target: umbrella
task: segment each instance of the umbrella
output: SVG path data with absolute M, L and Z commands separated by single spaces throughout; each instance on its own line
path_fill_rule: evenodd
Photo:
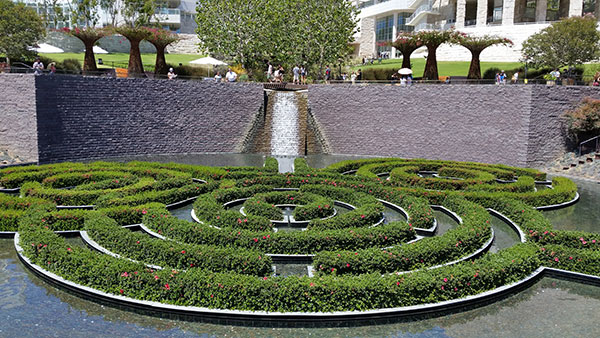
M 401 75 L 411 75 L 413 73 L 411 69 L 409 68 L 402 68 L 398 70 L 398 73 Z
M 227 65 L 227 63 L 211 57 L 202 57 L 204 58 L 197 59 L 189 62 L 190 64 L 201 65 L 207 65 L 218 66 Z M 210 76 L 210 69 L 207 70 L 208 76 Z
M 93 52 L 96 54 L 108 54 L 109 52 L 102 48 L 98 46 L 93 46 Z
M 197 59 L 189 62 L 190 64 L 205 65 L 210 65 L 217 66 L 226 65 L 228 64 L 224 62 L 211 57 L 202 57 L 204 58 Z
M 59 48 L 45 43 L 41 43 L 36 47 L 30 47 L 27 49 L 41 53 L 64 53 L 64 49 Z

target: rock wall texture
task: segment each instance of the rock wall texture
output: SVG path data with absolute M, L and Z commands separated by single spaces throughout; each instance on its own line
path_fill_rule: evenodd
M 35 84 L 31 75 L 9 75 L 0 73 L 0 150 L 6 151 L 9 157 L 16 157 L 25 162 L 34 162 L 38 161 L 38 147 L 36 113 L 36 93 Z
M 68 160 L 98 158 L 144 154 L 169 154 L 211 152 L 239 152 L 256 116 L 260 112 L 264 100 L 262 85 L 252 84 L 179 81 L 136 79 L 119 79 L 64 76 L 0 75 L 0 91 L 4 94 L 0 100 L 0 144 L 21 156 L 29 152 L 31 158 L 43 163 Z
M 588 87 L 554 87 L 523 85 L 502 86 L 488 85 L 417 85 L 410 87 L 382 85 L 343 85 L 337 86 L 318 85 L 309 87 L 309 102 L 312 112 L 331 148 L 331 153 L 342 154 L 373 155 L 483 162 L 527 166 L 536 166 L 553 159 L 565 150 L 565 140 L 564 126 L 559 116 L 585 96 L 600 97 L 600 90 Z

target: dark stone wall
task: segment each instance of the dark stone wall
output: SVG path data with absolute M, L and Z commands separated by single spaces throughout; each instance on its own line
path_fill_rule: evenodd
M 586 96 L 599 96 L 600 92 L 596 88 L 584 87 L 557 87 L 514 85 L 499 86 L 491 85 L 417 85 L 410 87 L 383 85 L 345 85 L 337 86 L 317 85 L 309 87 L 309 99 L 311 111 L 329 144 L 332 153 L 472 161 L 527 166 L 535 166 L 552 159 L 564 151 L 565 142 L 564 127 L 559 116 Z
M 168 154 L 206 152 L 236 152 L 242 149 L 242 140 L 250 128 L 263 103 L 263 90 L 261 85 L 252 84 L 230 83 L 217 84 L 211 81 L 199 82 L 138 79 L 120 79 L 59 76 L 36 76 L 37 100 L 37 119 L 39 158 L 40 163 L 68 160 L 144 154 Z
M 5 151 L 12 157 L 17 157 L 25 162 L 36 162 L 38 158 L 37 127 L 36 120 L 36 95 L 34 79 L 34 75 L 28 75 L 4 74 L 0 73 L 0 150 Z
M 585 97 L 600 98 L 600 90 L 595 87 L 553 86 L 535 86 L 532 97 L 532 109 L 530 117 L 530 123 L 528 149 L 528 165 L 533 166 L 539 166 L 555 158 L 563 152 L 566 144 L 570 144 L 570 148 L 576 146 L 573 141 L 568 139 L 565 121 L 562 115 L 567 111 L 577 106 Z

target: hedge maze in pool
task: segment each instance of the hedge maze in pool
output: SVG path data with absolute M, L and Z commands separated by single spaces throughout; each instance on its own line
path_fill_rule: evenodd
M 14 194 L 0 194 L 0 230 L 6 236 L 16 235 L 15 246 L 23 261 L 38 274 L 93 292 L 139 307 L 160 308 L 159 303 L 172 305 L 165 311 L 204 315 L 211 313 L 228 317 L 256 315 L 280 320 L 290 313 L 300 316 L 356 315 L 383 312 L 400 316 L 403 310 L 467 299 L 523 281 L 549 267 L 594 276 L 600 275 L 600 234 L 554 230 L 537 208 L 577 200 L 577 185 L 565 178 L 554 178 L 549 189 L 535 189 L 546 175 L 536 170 L 478 163 L 400 159 L 394 158 L 344 161 L 319 170 L 308 167 L 302 158 L 295 161 L 295 173 L 279 174 L 276 159 L 268 158 L 264 167 L 211 167 L 140 162 L 121 163 L 97 162 L 89 164 L 73 163 L 0 169 L 0 187 Z M 521 237 L 517 243 L 496 253 L 487 252 L 494 238 L 490 209 L 509 219 Z M 273 265 L 301 261 L 310 266 L 308 275 L 276 276 Z M 457 218 L 456 226 L 438 235 L 433 210 L 442 207 Z M 177 218 L 168 210 L 185 202 L 194 204 L 190 211 L 195 222 Z M 389 221 L 384 210 L 389 207 L 406 216 L 406 220 Z M 81 236 L 87 247 L 65 239 L 65 234 Z

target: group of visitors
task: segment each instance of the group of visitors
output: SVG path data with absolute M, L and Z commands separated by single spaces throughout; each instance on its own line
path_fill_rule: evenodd
M 266 74 L 267 76 L 267 80 L 271 83 L 280 83 L 284 82 L 285 71 L 282 65 L 275 67 L 269 62 L 267 62 L 267 70 Z M 292 70 L 293 80 L 293 84 L 306 84 L 307 71 L 305 66 L 296 64 Z
M 32 66 L 35 75 L 37 76 L 42 75 L 45 68 L 43 62 L 38 58 L 40 57 L 36 58 Z M 56 72 L 56 64 L 55 62 L 51 62 L 48 66 L 48 75 L 54 75 Z
M 498 85 L 505 85 L 507 82 L 507 77 L 508 77 L 504 70 L 500 70 L 502 71 L 496 73 L 495 78 L 495 83 Z M 512 75 L 511 79 L 511 83 L 513 84 L 517 84 L 519 80 L 519 71 L 517 71 Z
M 238 74 L 230 68 L 228 68 L 228 70 L 226 74 L 225 75 L 225 81 L 228 82 L 236 82 L 238 78 Z M 218 83 L 223 82 L 223 76 L 222 76 L 220 71 L 217 71 L 216 75 L 214 77 L 215 82 Z

